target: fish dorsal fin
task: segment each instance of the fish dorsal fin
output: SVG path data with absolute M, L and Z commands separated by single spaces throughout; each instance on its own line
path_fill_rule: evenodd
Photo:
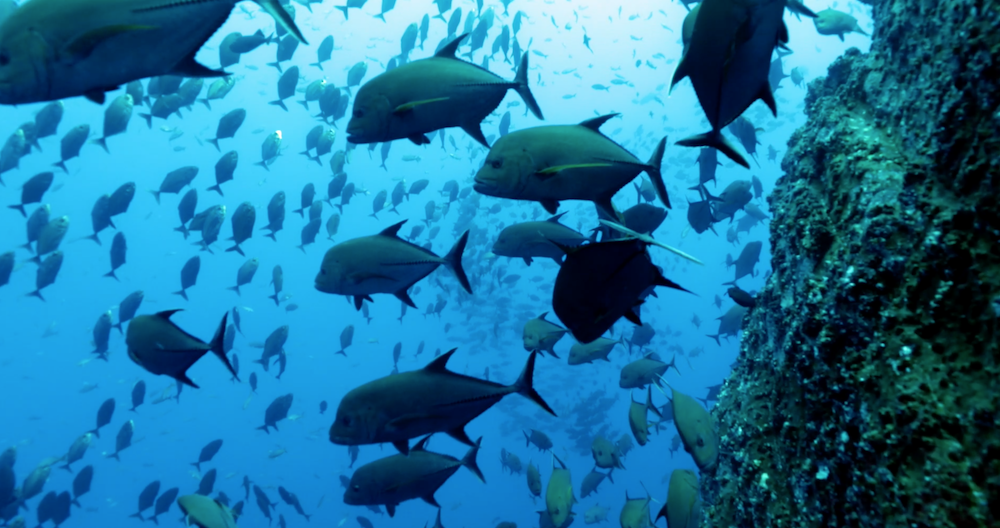
M 565 215 L 566 213 L 567 212 L 563 212 L 553 216 L 546 220 L 546 222 L 549 222 L 561 225 L 559 221 L 561 217 Z
M 172 310 L 167 310 L 155 313 L 157 314 L 154 315 L 168 321 L 173 314 L 183 310 L 184 309 L 170 309 Z
M 427 451 L 426 446 L 428 442 L 432 435 L 428 435 L 420 440 L 411 449 L 411 451 Z
M 547 310 L 546 312 L 544 312 L 536 318 L 538 319 L 547 322 L 546 317 L 547 313 L 548 314 Z
M 608 114 L 582 121 L 579 125 L 589 128 L 599 133 L 599 128 L 607 121 L 612 118 L 616 117 L 620 115 L 619 113 L 611 113 L 613 114 Z
M 457 348 L 454 348 L 436 358 L 423 369 L 423 370 L 442 373 L 449 372 L 447 368 L 447 363 L 450 358 Z
M 468 33 L 460 35 L 439 50 L 434 56 L 440 58 L 447 58 L 456 59 L 455 54 L 459 45 L 468 35 Z
M 552 454 L 554 462 L 553 467 L 557 462 L 561 469 L 566 469 L 566 467 L 564 463 L 554 454 Z
M 403 220 L 399 222 L 386 228 L 379 233 L 379 235 L 391 237 L 398 238 L 398 232 L 401 227 L 405 224 L 407 220 Z

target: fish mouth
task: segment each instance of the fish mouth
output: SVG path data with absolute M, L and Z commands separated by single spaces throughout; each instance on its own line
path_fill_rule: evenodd
M 494 182 L 490 180 L 484 179 L 477 176 L 474 181 L 473 190 L 477 192 L 482 194 L 489 195 L 496 187 Z
M 351 445 L 349 442 L 350 438 L 344 436 L 340 436 L 331 434 L 329 437 L 331 443 L 338 445 Z

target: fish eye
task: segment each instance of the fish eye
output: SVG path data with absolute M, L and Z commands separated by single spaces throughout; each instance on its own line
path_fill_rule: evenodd
M 359 109 L 355 109 L 353 113 L 353 117 L 356 118 L 363 118 L 365 114 L 364 110 Z
M 322 275 L 326 275 L 327 273 L 328 272 L 324 269 L 321 269 L 321 273 Z
M 498 169 L 502 168 L 503 164 L 503 160 L 501 159 L 495 159 L 488 162 L 493 169 Z
M 352 487 L 354 491 L 360 491 L 360 489 L 361 489 L 359 485 L 354 485 Z
M 340 419 L 342 425 L 345 426 L 349 427 L 351 424 L 351 420 L 349 416 L 345 416 Z

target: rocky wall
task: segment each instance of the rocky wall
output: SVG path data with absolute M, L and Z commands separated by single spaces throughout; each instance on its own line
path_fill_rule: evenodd
M 908 526 L 967 527 L 1000 525 L 1000 358 L 997 328 L 1000 308 L 1000 7 L 996 1 L 872 0 L 875 33 L 869 54 L 850 50 L 810 85 L 806 102 L 807 123 L 793 135 L 782 163 L 784 174 L 770 198 L 773 272 L 745 320 L 740 359 L 714 410 L 721 441 L 718 467 L 703 474 L 704 527 Z

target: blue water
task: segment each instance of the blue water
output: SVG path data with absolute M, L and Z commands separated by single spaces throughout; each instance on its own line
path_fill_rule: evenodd
M 456 280 L 443 268 L 426 280 L 412 297 L 419 307 L 435 302 L 441 290 L 436 281 L 448 287 L 448 303 L 440 319 L 410 308 L 400 324 L 400 302 L 389 295 L 375 296 L 369 324 L 346 299 L 317 292 L 312 284 L 328 242 L 325 229 L 304 252 L 296 248 L 304 221 L 296 215 L 301 187 L 312 181 L 322 199 L 331 174 L 326 155 L 321 166 L 301 156 L 306 132 L 317 123 L 300 105 L 289 102 L 289 112 L 265 103 L 276 98 L 277 72 L 271 68 L 276 46 L 260 47 L 228 70 L 241 78 L 227 98 L 154 123 L 152 130 L 135 114 L 126 134 L 108 139 L 111 154 L 87 144 L 45 197 L 54 217 L 68 215 L 72 224 L 62 247 L 66 257 L 56 283 L 43 291 L 47 303 L 24 295 L 34 289 L 35 265 L 21 264 L 0 292 L 0 358 L 4 405 L 0 406 L 0 447 L 18 446 L 16 471 L 19 482 L 44 458 L 63 455 L 77 436 L 93 428 L 98 406 L 110 396 L 118 403 L 113 419 L 77 468 L 95 465 L 93 486 L 65 526 L 134 526 L 138 492 L 153 479 L 191 494 L 201 478 L 192 466 L 203 444 L 224 438 L 223 450 L 201 470 L 218 469 L 217 487 L 235 501 L 243 498 L 242 479 L 246 474 L 277 503 L 279 484 L 298 495 L 314 526 L 356 526 L 360 514 L 387 528 L 433 524 L 435 509 L 420 501 L 403 503 L 394 518 L 343 504 L 339 475 L 351 475 L 346 447 L 331 445 L 326 436 L 339 399 L 351 388 L 391 372 L 393 344 L 403 342 L 400 370 L 420 369 L 438 350 L 458 347 L 451 369 L 512 383 L 526 360 L 520 333 L 524 321 L 548 310 L 555 266 L 541 259 L 527 269 L 523 262 L 485 259 L 490 243 L 466 251 L 469 274 L 494 274 L 497 266 L 523 276 L 514 287 L 489 287 L 492 275 L 481 276 L 475 298 L 460 300 Z M 662 171 L 675 207 L 655 238 L 700 258 L 705 266 L 685 262 L 656 247 L 650 251 L 667 276 L 696 294 L 662 290 L 643 307 L 643 318 L 658 329 L 651 349 L 669 359 L 668 345 L 685 350 L 667 379 L 677 389 L 697 397 L 726 377 L 739 349 L 735 338 L 715 345 L 716 318 L 724 312 L 711 303 L 732 275 L 722 263 L 750 240 L 766 242 L 756 275 L 739 281 L 744 290 L 759 290 L 769 270 L 766 223 L 741 236 L 739 247 L 726 243 L 724 223 L 699 236 L 687 228 L 685 202 L 698 196 L 687 188 L 697 181 L 696 150 L 671 145 L 674 140 L 708 129 L 688 80 L 666 89 L 681 53 L 680 26 L 686 10 L 678 3 L 626 3 L 580 3 L 514 1 L 507 16 L 499 2 L 492 2 L 497 18 L 486 40 L 485 51 L 518 9 L 527 15 L 517 39 L 531 54 L 531 88 L 545 114 L 545 124 L 578 122 L 598 114 L 622 112 L 602 129 L 645 161 L 662 135 L 670 137 Z M 569 368 L 564 362 L 572 341 L 568 336 L 555 348 L 564 359 L 539 358 L 535 386 L 561 417 L 554 419 L 515 394 L 468 425 L 470 437 L 485 437 L 479 459 L 488 483 L 482 484 L 463 468 L 436 493 L 445 527 L 487 527 L 506 520 L 533 527 L 545 502 L 530 498 L 523 475 L 502 474 L 498 460 L 501 447 L 539 466 L 546 483 L 552 457 L 525 446 L 520 430 L 533 427 L 549 434 L 572 471 L 575 490 L 593 463 L 588 450 L 581 451 L 566 431 L 589 412 L 573 413 L 576 403 L 598 391 L 617 399 L 600 417 L 612 440 L 627 432 L 628 392 L 618 388 L 618 370 L 632 359 L 619 347 L 610 362 Z M 437 137 L 425 148 L 400 140 L 392 145 L 386 171 L 380 168 L 379 150 L 358 145 L 346 168 L 350 182 L 367 191 L 346 206 L 335 242 L 374 233 L 401 219 L 410 219 L 401 234 L 423 218 L 426 201 L 445 202 L 437 192 L 448 179 L 468 187 L 486 152 L 459 129 L 447 131 L 461 148 L 442 151 Z M 178 401 L 151 404 L 162 391 L 175 392 L 173 380 L 148 374 L 128 359 L 123 337 L 112 330 L 110 362 L 94 360 L 90 339 L 95 320 L 131 293 L 139 288 L 146 293 L 140 314 L 183 307 L 173 320 L 192 335 L 209 340 L 225 311 L 238 307 L 244 333 L 235 339 L 243 383 L 233 384 L 220 361 L 207 356 L 188 372 L 202 389 L 185 388 Z M 320 77 L 342 87 L 352 64 L 366 59 L 371 80 L 398 51 L 405 26 L 438 9 L 428 0 L 401 1 L 381 22 L 377 0 L 345 17 L 328 0 L 309 11 L 296 4 L 296 19 L 312 46 L 300 46 L 293 61 L 306 76 L 300 87 Z M 159 206 L 147 191 L 157 188 L 167 172 L 186 165 L 197 165 L 198 210 L 224 203 L 230 216 L 244 200 L 257 206 L 257 229 L 266 224 L 266 203 L 279 189 L 287 193 L 287 217 L 276 243 L 256 231 L 243 250 L 262 262 L 256 278 L 237 295 L 228 290 L 245 258 L 222 250 L 230 244 L 219 241 L 208 255 L 176 232 L 178 195 L 163 195 Z M 596 503 L 610 507 L 609 523 L 613 524 L 626 494 L 663 500 L 670 470 L 696 467 L 683 449 L 671 455 L 672 424 L 624 458 L 626 468 L 575 507 L 580 526 L 584 511 Z M 769 192 L 782 170 L 767 158 L 767 145 L 775 146 L 780 162 L 788 136 L 803 122 L 803 91 L 786 78 L 777 94 L 778 120 L 759 102 L 745 114 L 761 129 L 758 162 L 749 171 L 723 160 L 714 192 L 735 180 L 759 176 Z M 20 168 L 4 174 L 0 202 L 17 203 L 20 183 L 59 160 L 59 138 L 75 124 L 90 123 L 93 138 L 102 130 L 103 108 L 81 98 L 68 100 L 58 135 L 42 140 L 42 150 L 22 158 Z M 97 197 L 131 180 L 139 189 L 127 213 L 113 219 L 128 241 L 127 263 L 117 272 L 121 283 L 107 277 L 112 231 L 101 232 L 102 246 L 90 241 L 90 210 Z M 868 37 L 850 33 L 845 41 L 817 35 L 811 22 L 787 15 L 793 53 L 783 68 L 806 67 L 810 81 L 849 46 L 867 49 Z M 237 149 L 241 158 L 234 181 L 224 184 L 225 197 L 209 191 L 219 153 L 208 143 L 223 112 L 244 107 L 249 115 L 235 139 L 223 140 L 221 150 Z M 261 352 L 251 345 L 286 323 L 290 328 L 287 371 L 280 380 L 251 363 Z M 254 4 L 244 3 L 253 20 L 238 9 L 198 56 L 210 68 L 218 64 L 217 44 L 231 31 L 273 30 L 273 21 Z M 483 196 L 475 223 L 495 238 L 499 225 L 547 215 L 534 203 L 509 204 L 492 219 L 484 212 L 498 200 Z M 392 212 L 369 216 L 376 192 L 422 178 L 431 179 L 429 188 Z M 0 253 L 25 243 L 24 221 L 15 210 L 0 210 Z M 269 434 L 259 431 L 265 408 L 275 397 L 293 392 L 292 416 Z M 524 104 L 512 91 L 483 129 L 495 135 L 499 117 L 513 102 L 511 130 L 544 124 L 524 112 Z M 177 295 L 180 267 L 194 254 L 202 254 L 201 273 L 187 303 Z M 284 152 L 268 170 L 255 166 L 265 135 L 281 129 Z M 594 224 L 591 204 L 563 202 L 564 224 L 589 230 Z M 41 104 L 0 108 L 1 134 L 34 117 Z M 452 230 L 460 203 L 443 218 L 432 250 L 443 255 L 458 237 Z M 277 308 L 268 298 L 271 267 L 281 264 L 290 299 Z M 110 459 L 118 429 L 129 418 L 135 421 L 134 445 L 122 453 L 120 462 Z M 428 40 L 411 58 L 428 57 L 446 33 L 445 23 L 432 19 Z M 314 67 L 316 46 L 329 33 L 336 39 L 333 57 L 322 72 Z M 244 528 L 267 526 L 251 495 L 238 524 Z M 466 447 L 440 434 L 431 442 L 431 449 L 461 458 Z M 146 404 L 130 414 L 130 391 L 138 379 L 148 383 Z M 44 491 L 70 489 L 73 475 L 54 468 Z M 362 446 L 358 465 L 395 453 L 391 446 Z M 341 330 L 351 324 L 357 329 L 347 357 L 335 356 Z M 292 527 L 308 523 L 283 503 L 276 508 Z M 628 186 L 615 199 L 620 210 L 635 204 L 637 194 Z M 489 68 L 506 79 L 514 75 L 499 53 Z M 862 28 L 871 31 L 870 15 L 852 3 Z M 335 150 L 345 148 L 344 120 L 340 120 Z M 245 382 L 252 370 L 260 380 L 256 395 Z M 34 526 L 38 496 L 23 515 Z M 175 506 L 161 521 L 171 526 L 181 514 Z M 454 1 L 466 14 L 476 9 L 474 1 Z M 850 7 L 813 1 L 812 10 Z M 638 102 L 654 91 L 665 104 Z M 635 86 L 610 86 L 615 73 Z M 654 389 L 654 404 L 663 406 L 667 397 Z M 623 322 L 613 332 L 631 334 L 631 324 Z M 325 416 L 317 410 L 321 399 L 331 404 Z M 704 321 L 699 329 L 689 322 L 695 313 Z M 612 87 L 607 93 L 590 87 L 598 82 Z M 268 452 L 281 448 L 288 452 L 271 460 Z M 592 53 L 583 46 L 584 31 L 591 39 Z M 220 238 L 232 235 L 228 217 Z M 324 205 L 323 225 L 334 210 Z M 31 256 L 19 248 L 18 262 Z M 421 340 L 426 352 L 413 356 Z M 185 134 L 170 142 L 175 128 Z

